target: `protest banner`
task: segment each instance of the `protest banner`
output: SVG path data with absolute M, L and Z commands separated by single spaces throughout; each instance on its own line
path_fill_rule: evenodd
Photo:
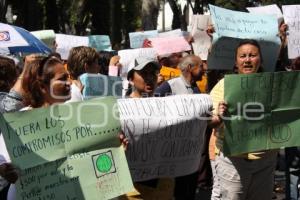
M 210 95 L 200 94 L 198 95 L 180 95 L 165 97 L 122 99 L 118 99 L 118 104 L 122 129 L 129 140 L 130 144 L 126 152 L 127 159 L 133 180 L 136 181 L 142 181 L 162 177 L 175 177 L 190 174 L 198 170 L 207 122 L 207 115 L 213 105 L 209 96 Z
M 17 192 L 20 199 L 66 199 L 76 197 L 81 200 L 88 199 L 107 199 L 112 198 L 129 191 L 132 189 L 132 184 L 129 171 L 124 152 L 120 144 L 118 137 L 120 129 L 120 123 L 116 106 L 116 101 L 112 96 L 107 98 L 95 99 L 76 103 L 57 105 L 47 108 L 35 109 L 31 111 L 11 113 L 4 114 L 1 118 L 1 127 L 12 163 L 22 169 L 22 174 L 17 183 Z
M 162 37 L 164 38 L 152 38 L 148 39 L 150 40 L 153 47 L 158 55 L 163 55 L 172 53 L 176 53 L 180 52 L 189 51 L 191 50 L 191 47 L 184 37 L 170 37 L 166 38 Z
M 73 47 L 82 46 L 87 46 L 95 48 L 98 51 L 103 50 L 110 51 L 112 50 L 109 36 L 105 35 L 99 35 L 83 36 L 79 36 L 63 34 L 56 34 L 56 40 L 57 46 L 56 51 L 61 54 L 62 59 L 67 60 L 68 56 L 69 56 L 69 52 Z
M 88 46 L 89 42 L 89 41 L 88 37 L 83 36 L 79 36 L 62 34 L 56 34 L 56 41 L 57 45 L 56 52 L 57 52 L 61 55 L 62 59 L 67 60 L 69 55 L 69 51 L 74 47 L 79 46 Z
M 123 194 L 133 189 L 130 174 L 126 163 L 126 159 L 123 148 L 122 146 L 113 148 L 98 150 L 81 154 L 74 155 L 69 158 L 61 159 L 26 169 L 22 173 L 22 175 L 16 184 L 17 190 L 17 199 L 28 199 L 32 200 L 47 199 L 70 199 L 83 200 L 87 199 L 91 200 L 106 199 L 110 199 Z
M 290 59 L 294 59 L 298 57 L 299 55 L 300 57 L 300 31 L 296 32 L 297 31 L 289 31 L 289 33 L 287 37 L 288 41 L 288 58 Z
M 266 15 L 259 15 L 248 13 L 233 11 L 210 5 L 211 14 L 214 25 L 216 31 L 213 35 L 212 50 L 208 57 L 208 65 L 210 69 L 233 70 L 235 59 L 235 50 L 240 40 L 245 38 L 257 40 L 260 45 L 262 54 L 264 71 L 274 72 L 280 45 L 280 40 L 278 36 L 278 24 L 275 17 Z
M 82 92 L 84 99 L 89 99 L 95 97 L 106 96 L 110 96 L 121 97 L 122 95 L 122 81 L 121 77 L 113 76 L 108 76 L 100 74 L 91 74 L 85 73 L 80 76 L 80 80 L 84 87 Z
M 267 15 L 271 15 L 277 18 L 278 24 L 280 24 L 283 20 L 283 16 L 280 9 L 276 4 L 272 4 L 272 5 L 261 6 L 257 7 L 247 7 L 246 9 L 251 13 L 256 14 Z
M 31 167 L 71 155 L 78 152 L 98 149 L 108 147 L 119 146 L 119 142 L 117 138 L 120 128 L 120 123 L 114 108 L 116 100 L 112 97 L 107 97 L 102 99 L 94 99 L 89 101 L 55 105 L 48 108 L 38 108 L 30 111 L 11 113 L 7 113 L 2 116 L 1 124 L 2 130 L 12 162 L 22 169 Z
M 111 43 L 110 39 L 108 35 L 92 35 L 88 36 L 88 46 L 95 48 L 98 51 L 102 51 L 100 50 L 108 51 L 112 51 Z
M 142 48 L 143 46 L 143 44 L 144 40 L 150 38 L 159 36 L 158 35 L 158 31 L 156 30 L 150 30 L 152 31 L 135 32 L 133 32 L 129 33 L 130 45 L 130 47 L 135 49 L 136 48 Z
M 282 6 L 283 13 L 285 22 L 288 26 L 288 33 L 287 37 L 288 43 L 288 55 L 289 59 L 293 59 L 299 56 L 300 56 L 300 5 L 285 5 L 287 6 Z
M 290 31 L 294 31 L 299 32 L 300 30 L 300 5 L 283 5 L 282 7 L 284 19 L 286 24 L 288 25 L 288 30 Z
M 229 117 L 225 119 L 225 133 L 224 150 L 225 154 L 236 155 L 243 153 L 275 149 L 283 147 L 300 146 L 299 132 L 300 126 L 300 72 L 277 72 L 275 73 L 267 73 L 244 75 L 231 75 L 225 76 L 225 100 L 228 104 L 228 109 Z
M 32 31 L 31 33 L 37 38 L 45 43 L 48 47 L 52 49 L 54 46 L 55 38 L 56 36 L 54 30 L 41 30 L 39 31 Z
M 139 48 L 137 49 L 127 49 L 118 51 L 118 55 L 120 56 L 120 61 L 119 61 L 122 65 L 122 69 L 121 76 L 127 78 L 127 75 L 128 69 L 134 66 L 134 62 L 136 58 L 140 57 L 144 57 L 153 60 L 157 60 L 157 54 L 154 49 L 155 48 Z

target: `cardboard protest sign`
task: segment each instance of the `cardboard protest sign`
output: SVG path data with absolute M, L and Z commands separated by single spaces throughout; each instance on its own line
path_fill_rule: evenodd
M 39 31 L 32 31 L 31 33 L 40 40 L 44 42 L 49 48 L 53 48 L 54 46 L 55 37 L 56 37 L 54 30 L 41 30 Z
M 25 112 L 8 113 L 3 115 L 1 121 L 1 129 L 3 133 L 12 162 L 22 170 L 22 174 L 17 183 L 17 192 L 19 198 L 40 199 L 46 198 L 59 199 L 66 199 L 75 197 L 80 200 L 89 199 L 109 199 L 129 191 L 133 188 L 124 152 L 120 144 L 118 137 L 120 129 L 120 123 L 116 108 L 116 100 L 111 97 L 100 99 L 95 99 L 87 101 L 69 104 L 57 105 Z
M 282 8 L 285 22 L 288 26 L 288 30 L 290 31 L 294 31 L 299 32 L 300 30 L 300 22 L 299 18 L 300 14 L 299 13 L 300 9 L 300 5 L 286 5 L 282 6 Z
M 130 143 L 126 152 L 127 159 L 133 180 L 140 181 L 163 177 L 175 177 L 190 174 L 198 170 L 207 122 L 207 114 L 211 110 L 212 104 L 209 95 L 200 94 L 198 95 L 180 95 L 156 98 L 147 98 L 119 99 L 118 104 L 122 129 L 125 133 Z
M 244 75 L 231 75 L 225 76 L 225 100 L 228 104 L 229 117 L 225 121 L 225 130 L 224 153 L 231 155 L 235 155 L 243 153 L 275 149 L 283 147 L 300 146 L 299 138 L 300 120 L 300 72 L 279 72 L 275 73 L 267 73 Z
M 287 37 L 288 41 L 288 55 L 289 59 L 294 59 L 298 57 L 299 55 L 300 57 L 300 31 L 296 32 L 298 31 L 289 31 L 289 33 Z
M 108 35 L 91 35 L 89 36 L 88 37 L 88 46 L 95 48 L 98 51 L 104 50 L 107 51 L 112 51 L 112 49 L 110 39 Z
M 272 5 L 261 6 L 257 7 L 247 7 L 247 10 L 251 13 L 256 14 L 267 15 L 271 15 L 277 18 L 279 25 L 283 20 L 283 16 L 280 9 L 276 4 L 272 4 Z
M 113 113 L 115 104 L 115 99 L 111 97 L 100 99 L 95 99 L 88 101 L 57 105 L 46 108 L 39 108 L 29 111 L 4 114 L 1 121 L 1 129 L 3 133 L 12 162 L 16 165 L 23 169 L 31 167 L 71 155 L 75 153 L 109 147 L 115 147 L 119 146 L 118 135 L 120 128 L 120 123 L 116 113 Z
M 104 199 L 110 199 L 123 194 L 129 191 L 133 188 L 129 171 L 126 162 L 126 158 L 122 146 L 113 148 L 98 150 L 81 154 L 77 154 L 70 157 L 54 161 L 24 170 L 22 175 L 16 184 L 17 190 L 17 199 L 70 199 L 75 199 L 82 200 L 89 199 L 93 200 Z
M 150 40 L 153 47 L 158 55 L 163 55 L 172 53 L 176 53 L 180 52 L 189 51 L 191 50 L 191 47 L 184 37 L 170 37 L 166 38 L 152 38 L 148 40 Z
M 84 86 L 83 92 L 82 92 L 84 99 L 89 99 L 95 97 L 106 96 L 110 96 L 121 97 L 122 95 L 122 81 L 121 77 L 112 76 L 108 76 L 100 74 L 89 74 L 85 73 L 80 76 L 80 80 L 81 82 Z
M 300 5 L 285 5 L 287 6 L 282 6 L 283 13 L 285 22 L 288 26 L 288 37 L 287 35 L 288 43 L 288 55 L 289 59 L 293 59 L 299 56 L 300 56 Z
M 154 48 L 139 48 L 137 49 L 127 49 L 118 51 L 118 55 L 120 56 L 120 61 L 119 61 L 122 65 L 122 71 L 121 75 L 122 77 L 126 77 L 127 75 L 128 69 L 132 68 L 134 66 L 134 62 L 136 58 L 140 57 L 144 57 L 149 59 L 152 60 L 157 60 L 157 54 Z
M 56 51 L 61 54 L 62 59 L 67 60 L 68 56 L 69 56 L 69 52 L 73 47 L 82 46 L 87 46 L 95 48 L 98 51 L 102 50 L 111 51 L 112 49 L 110 40 L 109 36 L 105 35 L 99 35 L 83 36 L 79 36 L 63 34 L 56 34 L 56 40 L 57 46 Z
M 151 38 L 153 37 L 157 37 L 158 33 L 158 31 L 156 30 L 150 30 L 152 31 L 135 32 L 133 32 L 129 33 L 130 45 L 131 48 L 141 48 L 143 47 L 143 43 L 145 39 Z
M 280 47 L 280 40 L 278 36 L 278 25 L 275 17 L 264 15 L 259 15 L 248 13 L 233 11 L 210 5 L 210 7 L 213 23 L 216 31 L 213 35 L 213 43 L 211 52 L 208 57 L 208 67 L 211 69 L 233 70 L 235 59 L 235 50 L 240 40 L 245 38 L 257 40 L 260 44 L 262 55 L 264 61 L 263 65 L 265 71 L 274 71 Z
M 69 52 L 73 47 L 82 46 L 88 46 L 89 42 L 89 41 L 88 37 L 83 36 L 79 36 L 62 34 L 56 34 L 56 41 L 57 45 L 56 52 L 57 52 L 61 55 L 62 59 L 67 60 L 68 56 L 69 56 Z

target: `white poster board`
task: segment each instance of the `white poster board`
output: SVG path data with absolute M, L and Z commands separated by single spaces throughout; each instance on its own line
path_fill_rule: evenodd
M 87 46 L 89 45 L 89 41 L 88 37 L 83 36 L 79 36 L 62 34 L 56 34 L 56 41 L 57 45 L 56 52 L 57 52 L 61 55 L 62 59 L 67 60 L 69 55 L 69 51 L 74 47 L 81 46 Z
M 278 36 L 278 24 L 275 17 L 267 15 L 260 15 L 242 12 L 234 11 L 210 5 L 210 9 L 215 30 L 216 31 L 213 35 L 212 50 L 208 57 L 208 65 L 209 69 L 233 70 L 235 62 L 235 50 L 241 39 L 252 39 L 257 40 L 261 48 L 264 71 L 269 72 L 274 72 L 281 41 Z
M 257 7 L 247 7 L 247 10 L 251 13 L 256 14 L 271 15 L 276 17 L 278 21 L 278 25 L 279 24 L 282 22 L 283 18 L 283 17 L 282 13 L 280 9 L 276 4 L 272 4 L 272 5 L 261 6 Z
M 288 26 L 288 37 L 287 35 L 288 43 L 288 55 L 289 59 L 293 59 L 299 56 L 300 56 L 300 5 L 289 5 L 285 6 L 282 6 L 283 13 L 285 22 Z
M 122 129 L 129 140 L 129 144 L 126 155 L 132 177 L 134 181 L 142 181 L 162 177 L 176 177 L 190 174 L 198 170 L 207 124 L 206 116 L 212 106 L 212 102 L 210 96 L 205 94 L 183 95 L 164 97 L 119 99 L 118 104 Z

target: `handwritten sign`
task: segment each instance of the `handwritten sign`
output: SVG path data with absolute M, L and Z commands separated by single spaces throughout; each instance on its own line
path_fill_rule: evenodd
M 299 13 L 300 9 L 300 5 L 284 5 L 286 6 L 282 6 L 283 13 L 285 22 L 286 23 L 288 24 L 289 31 L 295 31 L 299 32 L 300 30 L 300 18 L 299 20 L 300 15 Z
M 98 35 L 84 36 L 80 36 L 61 34 L 56 34 L 56 40 L 57 46 L 56 51 L 61 54 L 62 59 L 66 60 L 67 59 L 69 55 L 69 51 L 74 47 L 81 46 L 87 46 L 95 48 L 98 51 L 103 50 L 110 51 L 112 50 L 109 36 L 105 35 Z
M 83 85 L 84 85 L 83 94 L 84 99 L 89 99 L 94 97 L 107 96 L 113 96 L 118 97 L 122 96 L 122 81 L 121 77 L 109 76 L 107 76 L 99 74 L 89 74 L 85 73 L 80 76 L 80 80 Z
M 257 7 L 247 7 L 247 9 L 250 13 L 257 14 L 267 15 L 271 15 L 276 17 L 278 21 L 278 25 L 279 24 L 283 21 L 283 16 L 280 9 L 276 4 L 272 4 L 272 5 L 261 6 Z
M 77 199 L 81 200 L 88 199 L 109 199 L 125 193 L 132 189 L 132 183 L 123 148 L 119 144 L 118 133 L 120 130 L 120 123 L 118 119 L 117 110 L 113 107 L 117 101 L 111 97 L 101 99 L 95 99 L 83 102 L 53 106 L 49 108 L 35 109 L 31 111 L 3 114 L 1 122 L 1 130 L 3 131 L 8 150 L 13 163 L 17 166 L 22 169 L 22 174 L 17 183 L 17 194 L 20 199 Z
M 108 97 L 101 99 L 95 99 L 83 102 L 79 102 L 52 106 L 46 109 L 44 108 L 33 109 L 32 111 L 9 113 L 4 114 L 1 121 L 1 129 L 3 133 L 12 162 L 23 169 L 31 167 L 71 155 L 78 152 L 93 150 L 100 148 L 119 146 L 118 135 L 120 128 L 120 123 L 117 116 L 114 112 L 114 107 L 116 100 L 112 97 Z
M 191 47 L 185 39 L 184 37 L 170 37 L 166 38 L 152 38 L 148 40 L 150 40 L 153 47 L 157 53 L 159 55 L 163 55 L 172 53 L 176 53 L 180 52 L 189 51 L 191 50 Z
M 143 43 L 145 39 L 151 38 L 153 37 L 157 37 L 158 33 L 158 31 L 156 30 L 150 30 L 152 31 L 135 32 L 133 32 L 129 33 L 130 45 L 131 48 L 141 48 L 143 47 Z
M 137 49 L 130 49 L 122 50 L 118 51 L 118 55 L 120 56 L 120 61 L 119 61 L 122 65 L 122 71 L 121 76 L 123 77 L 127 77 L 128 68 L 129 69 L 130 69 L 134 66 L 134 62 L 136 58 L 140 57 L 144 57 L 149 59 L 152 60 L 157 60 L 157 54 L 153 48 L 141 48 Z
M 263 15 L 257 15 L 248 13 L 233 11 L 210 5 L 210 8 L 216 32 L 213 36 L 213 43 L 211 53 L 208 58 L 208 64 L 209 68 L 214 69 L 233 70 L 235 59 L 235 50 L 240 40 L 245 38 L 254 39 L 258 41 L 261 47 L 262 56 L 264 61 L 263 65 L 265 71 L 274 71 L 277 58 L 279 51 L 280 40 L 278 36 L 278 25 L 275 17 Z
M 56 34 L 56 40 L 57 46 L 56 51 L 61 55 L 62 59 L 67 60 L 69 55 L 69 51 L 74 47 L 81 46 L 88 46 L 89 42 L 89 41 L 88 37 L 83 36 L 79 36 L 62 34 Z
M 95 48 L 98 51 L 104 50 L 107 51 L 112 51 L 111 43 L 110 39 L 108 35 L 90 35 L 92 36 L 88 36 L 88 40 L 89 40 L 88 46 Z
M 16 184 L 17 190 L 17 199 L 30 199 L 34 200 L 43 199 L 73 199 L 80 200 L 89 199 L 93 200 L 102 199 L 110 199 L 123 194 L 129 191 L 133 188 L 130 175 L 128 168 L 124 163 L 126 163 L 126 157 L 121 146 L 117 148 L 112 148 L 99 150 L 80 154 L 76 154 L 68 158 L 61 159 L 31 168 L 27 169 L 22 172 L 22 175 Z
M 299 15 L 300 9 L 300 5 L 285 5 L 287 6 L 282 6 L 283 13 L 285 21 L 285 22 L 288 26 L 288 33 L 289 33 L 287 37 L 288 41 L 288 57 L 291 59 L 293 59 L 299 56 L 300 56 L 300 13 Z
M 288 38 L 288 55 L 289 59 L 294 59 L 298 57 L 299 55 L 300 57 L 300 30 L 299 32 L 293 31 L 289 31 L 289 35 L 287 36 Z
M 132 176 L 134 181 L 141 181 L 161 177 L 175 177 L 190 174 L 196 171 L 199 166 L 201 150 L 203 145 L 204 136 L 207 124 L 207 120 L 206 116 L 212 105 L 211 98 L 207 95 L 202 94 L 200 95 L 181 95 L 169 97 L 155 98 L 123 99 L 119 99 L 118 103 L 122 128 L 129 140 L 129 144 L 126 154 Z
M 235 155 L 243 153 L 274 149 L 283 147 L 300 146 L 299 138 L 300 117 L 300 72 L 279 72 L 277 73 L 268 73 L 245 75 L 231 75 L 225 76 L 225 100 L 228 104 L 229 117 L 225 122 L 225 130 L 224 153 L 231 155 Z

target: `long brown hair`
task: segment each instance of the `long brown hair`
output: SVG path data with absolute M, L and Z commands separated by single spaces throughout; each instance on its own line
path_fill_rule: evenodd
M 29 63 L 28 70 L 24 73 L 22 82 L 26 95 L 25 99 L 26 103 L 27 104 L 35 108 L 40 107 L 45 103 L 44 89 L 46 88 L 50 88 L 50 83 L 51 79 L 55 76 L 54 69 L 55 65 L 60 64 L 62 64 L 62 61 L 55 57 L 51 56 L 52 57 L 38 58 L 33 61 Z

